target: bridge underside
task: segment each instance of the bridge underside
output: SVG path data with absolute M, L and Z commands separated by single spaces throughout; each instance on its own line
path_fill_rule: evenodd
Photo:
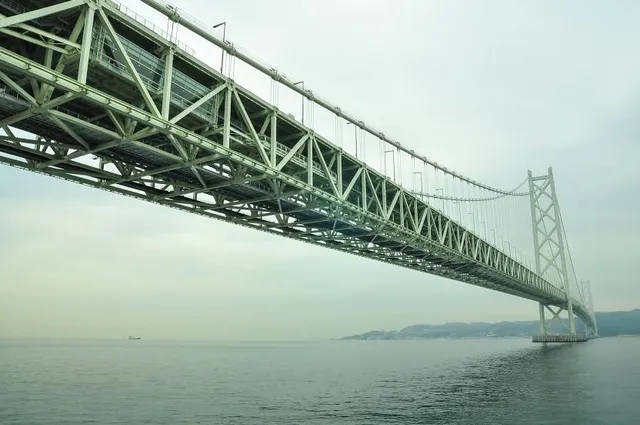
M 92 9 L 79 0 L 78 5 L 47 15 L 0 28 L 0 126 L 5 133 L 0 138 L 0 162 L 17 167 L 208 217 L 214 218 L 298 240 L 503 292 L 550 305 L 565 306 L 565 293 L 495 247 L 341 149 L 122 13 L 115 5 Z M 11 0 L 0 0 L 0 13 L 15 17 L 59 2 L 42 0 L 16 3 Z M 586 309 L 574 300 L 576 314 L 588 323 L 591 319 Z M 34 134 L 35 138 L 21 136 L 14 128 Z

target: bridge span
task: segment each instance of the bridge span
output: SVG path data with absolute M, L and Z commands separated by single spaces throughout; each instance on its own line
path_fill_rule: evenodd
M 179 25 L 218 46 L 228 70 L 197 58 L 193 49 L 117 2 L 106 0 L 0 0 L 0 159 L 2 163 L 208 217 L 533 300 L 539 303 L 542 335 L 547 333 L 546 309 L 557 319 L 561 311 L 569 312 L 569 333 L 575 336 L 574 313 L 582 320 L 590 336 L 597 333 L 589 289 L 578 284 L 568 249 L 551 169 L 542 176 L 528 175 L 528 191 L 492 188 L 452 171 L 408 149 L 275 70 L 264 65 L 173 7 L 150 0 L 142 1 L 166 16 L 171 27 Z M 236 59 L 264 73 L 275 87 L 283 87 L 302 96 L 303 114 L 300 119 L 250 91 L 234 79 L 230 67 Z M 355 152 L 329 137 L 304 118 L 304 111 L 315 106 L 335 115 L 337 121 L 354 126 Z M 526 202 L 528 213 L 509 225 L 504 223 L 505 212 L 497 213 L 495 205 L 517 198 Z M 533 243 L 526 247 L 496 235 L 524 224 Z M 366 136 L 380 144 L 380 166 L 373 166 L 363 151 Z M 473 205 L 472 219 L 462 218 L 461 210 Z M 412 163 L 411 172 L 401 166 L 403 157 Z M 521 226 L 513 237 L 520 238 Z

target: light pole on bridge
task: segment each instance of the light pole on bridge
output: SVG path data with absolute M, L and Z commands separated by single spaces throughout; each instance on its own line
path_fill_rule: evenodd
M 444 194 L 444 189 L 442 188 L 437 188 L 436 190 L 436 194 L 440 191 L 442 199 L 441 198 L 442 207 L 441 211 L 446 215 L 445 205 Z
M 214 30 L 222 26 L 223 43 L 226 43 L 226 21 L 224 21 L 213 26 Z M 223 68 L 224 62 L 225 50 L 223 49 L 222 51 L 221 58 L 220 73 L 223 74 Z
M 511 245 L 509 241 L 503 240 L 503 250 L 505 244 L 508 245 L 509 255 L 511 255 Z
M 301 121 L 304 126 L 305 103 L 304 105 L 305 100 L 305 96 L 303 94 L 301 97 Z M 304 81 L 298 81 L 292 84 L 296 85 L 300 85 L 304 92 Z M 349 124 L 349 122 L 346 123 Z
M 422 199 L 424 200 L 424 190 L 423 179 L 423 175 L 421 171 L 414 171 L 413 174 L 414 175 L 413 184 L 414 188 L 413 186 L 414 191 L 416 191 L 415 182 L 415 176 L 418 175 L 420 176 L 420 194 Z
M 458 223 L 461 224 L 462 224 L 461 211 L 461 206 L 459 201 L 455 201 L 451 204 L 453 205 L 457 205 L 458 215 Z
M 357 132 L 358 128 L 355 124 L 347 120 L 346 125 L 353 125 L 354 127 L 354 131 L 355 151 L 355 155 L 357 159 L 358 157 L 358 136 Z M 395 176 L 395 163 L 394 165 L 394 178 Z
M 395 160 L 395 152 L 393 149 L 389 149 L 384 151 L 384 165 L 385 163 L 384 170 L 385 176 L 387 176 L 386 157 L 387 152 L 392 154 L 393 178 L 392 176 L 393 181 L 397 180 L 396 179 L 396 175 Z
M 471 221 L 473 233 L 476 233 L 475 224 L 475 216 L 473 212 L 468 212 L 468 216 L 469 214 L 471 217 Z

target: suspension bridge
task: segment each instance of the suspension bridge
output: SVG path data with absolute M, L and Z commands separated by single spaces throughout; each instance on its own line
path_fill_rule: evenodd
M 139 4 L 167 21 L 163 29 L 124 5 L 111 0 L 0 0 L 0 162 L 9 165 L 204 216 L 525 298 L 538 303 L 541 328 L 534 342 L 582 341 L 598 334 L 589 285 L 578 280 L 571 258 L 551 168 L 542 174 L 530 174 L 514 189 L 506 190 L 488 186 L 444 167 L 406 147 L 305 87 L 304 82 L 292 80 L 222 37 L 213 27 L 202 23 L 172 5 L 146 0 Z M 178 39 L 178 31 L 205 39 L 220 55 L 200 54 Z M 243 85 L 242 68 L 258 71 L 270 94 L 260 97 L 256 88 Z M 551 335 L 547 324 L 567 312 L 567 334 Z M 280 96 L 296 97 L 296 107 L 286 106 Z M 576 315 L 584 331 L 576 331 Z

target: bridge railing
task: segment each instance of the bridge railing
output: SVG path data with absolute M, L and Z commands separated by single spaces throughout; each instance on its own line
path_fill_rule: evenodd
M 130 17 L 154 32 L 163 38 L 176 44 L 181 49 L 192 56 L 196 57 L 196 50 L 173 37 L 167 32 L 125 5 L 116 0 L 109 0 L 116 5 L 121 12 Z M 13 1 L 11 0 L 1 0 L 4 1 Z
M 163 69 L 161 59 L 151 54 L 144 49 L 139 49 L 125 38 L 121 37 L 125 48 L 133 53 L 131 57 L 143 80 L 151 91 L 158 92 L 162 84 L 162 75 L 158 70 Z M 174 81 L 184 80 L 185 90 L 190 91 L 189 96 L 195 99 L 205 95 L 210 89 L 182 73 L 178 70 L 174 70 Z M 135 19 L 135 21 L 151 29 L 162 38 L 171 42 L 171 37 L 169 33 L 160 29 L 136 13 L 131 11 L 124 14 Z M 108 57 L 104 55 L 95 56 L 104 65 L 131 79 L 127 68 L 112 57 Z M 198 20 L 180 11 L 180 20 L 188 20 L 190 25 L 213 37 L 218 37 L 214 31 Z M 196 115 L 201 115 L 208 120 L 213 112 L 214 98 L 198 108 Z M 172 86 L 171 102 L 183 107 L 193 102 L 185 99 L 179 99 Z M 291 161 L 301 166 L 306 166 L 306 158 L 297 152 Z M 449 219 L 457 223 L 460 227 L 464 227 L 467 232 L 479 238 L 480 234 L 469 228 L 466 228 L 462 222 L 458 222 L 454 217 L 450 216 Z M 324 176 L 324 171 L 318 162 L 314 161 L 312 165 L 314 170 L 314 174 Z M 286 155 L 291 148 L 277 142 L 277 153 Z M 96 34 L 100 34 L 100 43 L 108 43 L 108 38 L 104 36 L 103 31 L 97 26 Z M 269 148 L 269 141 L 263 135 L 260 140 L 265 148 Z M 487 242 L 505 255 L 512 256 L 502 248 Z M 246 55 L 251 56 L 247 51 L 236 48 L 230 43 L 226 43 L 234 48 L 236 52 L 246 52 Z M 130 10 L 116 2 L 121 12 Z M 153 66 L 147 66 L 141 63 L 145 61 L 152 62 Z M 427 199 L 419 195 L 413 194 L 426 203 Z M 95 48 L 95 52 L 102 52 L 101 48 Z M 322 141 L 338 148 L 327 140 Z M 351 159 L 360 162 L 356 157 Z M 189 50 L 195 54 L 195 49 Z M 402 186 L 402 181 L 396 182 Z M 335 172 L 330 173 L 335 177 Z M 195 92 L 192 88 L 198 88 Z M 412 189 L 407 191 L 413 193 Z M 202 58 L 204 62 L 207 58 Z M 297 123 L 301 127 L 305 126 Z
M 260 59 L 249 51 L 226 40 L 222 40 L 221 35 L 210 26 L 172 5 L 165 6 L 160 6 L 179 24 L 200 36 L 204 37 L 227 52 L 232 57 L 236 57 L 270 77 L 275 81 L 282 84 L 295 91 L 300 91 L 312 101 L 347 121 L 364 130 L 368 128 L 364 122 L 308 89 L 301 88 L 295 85 L 292 80 L 277 71 L 275 67 Z M 396 146 L 398 155 L 391 155 L 393 173 L 387 169 L 387 148 L 381 149 L 382 153 L 380 160 L 385 163 L 378 168 L 371 166 L 386 177 L 411 193 L 415 192 L 415 172 L 408 181 L 403 175 L 410 172 L 401 168 L 401 150 L 410 154 L 411 158 L 418 158 L 434 167 L 433 172 L 440 170 L 451 178 L 455 193 L 456 179 L 470 183 L 489 190 L 493 190 L 458 174 L 424 157 L 420 157 L 415 151 L 406 149 L 395 142 L 391 141 L 383 133 L 369 129 L 369 132 L 377 137 L 382 142 Z M 150 21 L 118 2 L 114 1 L 121 12 L 152 31 L 165 40 L 171 43 L 176 41 L 170 33 L 161 29 Z M 183 43 L 179 45 L 187 53 L 206 63 L 211 62 L 211 58 L 200 55 L 194 50 Z M 471 233 L 476 234 L 476 229 L 469 228 L 461 221 L 450 215 L 450 219 L 456 222 Z M 438 195 L 430 194 L 422 199 L 429 202 Z M 425 164 L 424 174 L 420 178 L 428 182 L 426 175 L 428 171 Z M 434 208 L 446 214 L 445 210 L 434 204 Z M 227 78 L 212 68 L 212 72 L 217 73 L 221 79 Z M 208 114 L 204 105 L 197 110 Z M 506 253 L 503 247 L 492 244 L 497 249 Z M 291 117 L 304 129 L 304 124 Z M 148 4 L 155 2 L 152 0 L 142 0 Z M 120 67 L 120 71 L 127 73 L 126 68 Z M 400 171 L 396 177 L 396 168 Z M 502 191 L 497 191 L 501 193 L 513 193 Z M 185 101 L 185 106 L 191 102 Z M 505 236 L 503 240 L 509 240 Z
M 294 79 L 279 71 L 273 66 L 248 50 L 226 39 L 211 26 L 202 22 L 197 18 L 168 2 L 159 2 L 155 0 L 141 0 L 146 4 L 173 20 L 179 25 L 189 30 L 227 52 L 230 57 L 239 59 L 283 86 L 304 97 L 314 104 L 321 107 L 347 122 L 376 138 L 381 142 L 392 147 L 398 152 L 398 156 L 405 154 L 412 160 L 417 160 L 427 166 L 452 178 L 481 189 L 500 194 L 510 194 L 512 191 L 495 188 L 481 183 L 458 173 L 424 156 L 392 139 L 380 130 L 373 128 L 362 119 L 344 109 L 305 86 L 299 86 Z M 117 1 L 111 0 L 119 7 L 123 7 L 123 13 L 131 13 L 133 18 L 172 43 L 176 42 L 171 35 L 135 12 L 129 11 Z M 185 51 L 205 63 L 210 63 L 210 57 L 200 55 L 193 49 L 189 47 Z M 405 186 L 404 180 L 400 180 L 400 184 Z M 396 181 L 395 176 L 390 176 L 392 180 Z M 396 162 L 395 156 L 391 159 Z
M 122 63 L 117 61 L 113 56 L 106 56 L 102 55 L 102 45 L 93 48 L 94 59 L 98 59 L 102 66 L 108 66 L 112 67 L 116 65 L 114 70 L 122 71 L 124 67 Z M 145 59 L 142 51 L 136 51 L 135 47 L 132 43 L 128 43 L 126 39 L 122 38 L 123 43 L 125 46 L 125 50 L 129 51 L 137 62 L 134 63 L 134 67 L 142 69 L 145 65 L 143 63 Z M 146 77 L 145 84 L 147 84 L 149 88 L 152 88 L 157 91 L 159 88 L 158 82 L 161 81 L 162 75 L 156 73 L 148 77 L 144 76 Z M 281 156 L 285 156 L 288 151 L 289 153 L 288 147 L 280 144 L 275 146 Z M 300 160 L 300 165 L 306 165 L 307 163 L 306 159 L 301 155 L 296 158 L 294 158 L 293 163 L 296 159 Z M 318 164 L 314 162 L 313 167 L 315 173 L 321 174 L 322 170 Z M 267 143 L 267 139 L 261 139 L 262 145 L 266 148 L 270 148 L 271 143 Z M 204 90 L 203 92 L 199 93 L 193 93 L 196 97 L 204 95 L 208 90 Z M 96 43 L 106 43 L 103 36 L 101 41 L 97 35 L 99 41 Z M 96 28 L 98 28 L 95 34 L 100 34 L 99 27 L 99 23 Z M 158 69 L 160 64 L 161 63 L 156 63 L 154 69 Z M 155 60 L 155 56 L 151 54 L 149 59 Z M 361 161 L 359 161 L 364 168 L 365 164 Z M 143 30 L 138 26 L 138 32 Z M 503 251 L 503 252 L 507 257 L 510 255 Z M 354 206 L 358 207 L 357 203 L 353 203 Z M 127 73 L 121 73 L 124 77 Z M 398 190 L 395 186 L 392 190 Z M 327 145 L 331 145 L 329 142 L 327 142 Z M 422 202 L 426 204 L 423 198 Z M 136 22 L 141 23 L 137 19 Z M 326 142 L 323 139 L 322 143 Z M 455 226 L 453 223 L 451 227 Z M 416 199 L 420 199 L 418 196 Z M 513 260 L 511 257 L 509 260 Z M 386 219 L 389 220 L 388 216 Z M 335 145 L 331 146 L 335 147 Z M 464 226 L 460 226 L 461 228 Z

